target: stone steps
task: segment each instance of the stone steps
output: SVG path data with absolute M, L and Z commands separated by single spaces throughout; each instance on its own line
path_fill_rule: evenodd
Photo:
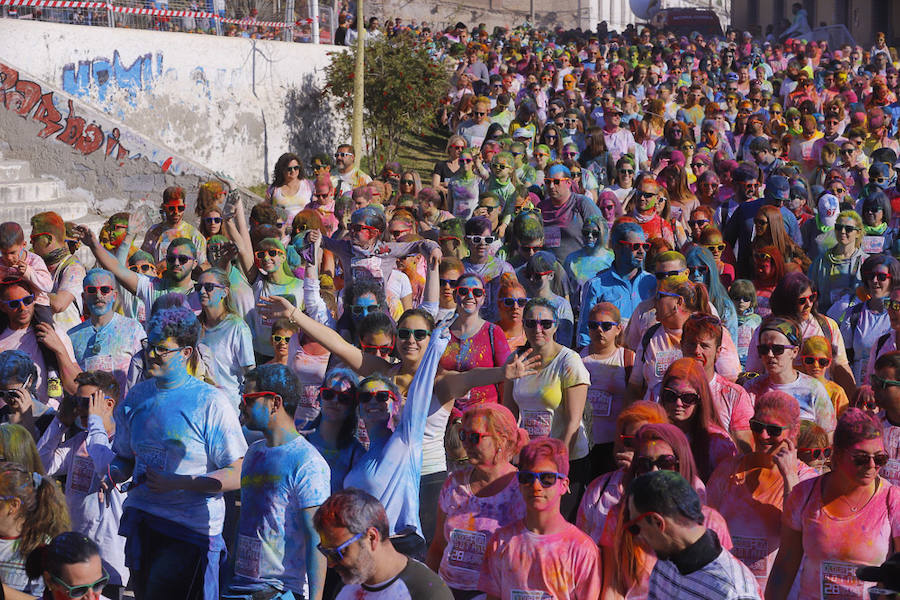
M 39 212 L 54 211 L 67 221 L 80 221 L 89 216 L 91 206 L 88 198 L 67 191 L 65 183 L 56 177 L 45 175 L 35 176 L 32 171 L 31 164 L 27 161 L 8 158 L 0 150 L 0 222 L 14 221 L 20 223 L 27 234 L 31 217 Z M 1 149 L 6 150 L 5 143 Z
M 6 182 L 30 179 L 32 176 L 30 164 L 26 161 L 14 160 L 3 160 L 0 155 L 0 181 Z

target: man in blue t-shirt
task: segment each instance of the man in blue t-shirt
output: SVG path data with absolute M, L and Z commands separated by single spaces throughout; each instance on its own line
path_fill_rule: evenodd
M 302 395 L 302 388 L 290 368 L 280 364 L 264 364 L 249 372 L 245 377 L 241 406 L 243 421 L 250 430 L 261 432 L 266 438 L 255 442 L 248 450 L 241 470 L 241 507 L 235 565 L 235 577 L 223 599 L 250 599 L 262 592 L 276 594 L 274 598 L 303 598 L 321 600 L 327 561 L 315 550 L 320 538 L 313 525 L 314 512 L 330 495 L 330 469 L 328 463 L 294 426 L 294 413 Z

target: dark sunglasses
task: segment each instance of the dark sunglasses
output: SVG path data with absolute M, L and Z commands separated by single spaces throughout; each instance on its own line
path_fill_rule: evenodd
M 274 258 L 282 252 L 278 249 L 268 249 L 266 250 L 257 250 L 254 254 L 257 259 L 262 260 L 267 257 Z
M 688 392 L 680 393 L 668 388 L 664 388 L 660 394 L 660 402 L 667 404 L 674 404 L 679 399 L 684 406 L 690 406 L 699 404 L 700 400 L 699 394 L 692 392 Z
M 395 394 L 389 390 L 381 390 L 377 391 L 357 391 L 356 395 L 361 405 L 374 400 L 383 403 L 388 403 L 391 399 L 397 401 L 397 398 Z
M 701 275 L 705 277 L 709 272 L 709 267 L 705 265 L 696 265 L 687 267 L 692 275 Z
M 148 273 L 155 269 L 154 268 L 153 265 L 145 263 L 140 265 L 133 265 L 129 266 L 129 270 L 136 273 L 140 272 L 141 273 Z
M 884 282 L 891 278 L 890 274 L 881 272 L 875 272 L 871 273 L 867 273 L 863 275 L 863 279 L 867 281 L 871 281 L 876 280 L 880 282 Z
M 285 336 L 277 335 L 273 334 L 271 337 L 272 341 L 277 344 L 284 343 L 289 343 L 290 337 L 291 336 Z
M 655 275 L 658 280 L 663 280 L 667 278 L 672 276 L 676 276 L 681 274 L 681 270 L 670 270 L 672 271 L 656 272 Z
M 834 227 L 835 232 L 840 233 L 848 233 L 860 230 L 856 227 L 851 225 L 837 224 Z
M 74 586 L 70 585 L 55 575 L 50 575 L 55 583 L 65 588 L 65 593 L 67 597 L 74 600 L 82 598 L 92 591 L 96 594 L 100 594 L 109 581 L 110 577 L 104 570 L 102 577 L 93 583 Z
M 299 172 L 301 166 L 295 165 L 291 166 L 288 166 L 284 169 L 288 172 L 292 172 L 295 171 Z
M 478 445 L 483 437 L 489 437 L 489 434 L 485 434 L 473 431 L 468 431 L 461 429 L 458 432 L 458 436 L 461 442 L 468 442 L 473 445 Z
M 523 254 L 527 254 L 532 255 L 540 251 L 544 250 L 544 246 L 520 246 L 520 252 Z
M 723 242 L 719 244 L 710 244 L 705 246 L 706 248 L 712 252 L 721 252 L 725 250 L 726 246 Z
M 637 435 L 630 435 L 620 434 L 618 437 L 622 445 L 626 448 L 632 449 L 636 448 L 637 444 Z
M 94 286 L 90 285 L 84 287 L 84 291 L 89 294 L 97 296 L 98 292 L 102 295 L 108 295 L 115 289 L 111 286 Z
M 518 298 L 509 297 L 500 299 L 500 301 L 505 307 L 510 308 L 515 307 L 513 306 L 524 307 L 530 299 L 521 297 Z
M 352 544 L 362 538 L 366 534 L 362 533 L 359 533 L 349 539 L 345 542 L 338 546 L 333 548 L 324 547 L 321 543 L 317 544 L 318 551 L 328 560 L 334 563 L 338 563 L 342 561 L 344 557 L 343 552 Z
M 457 295 L 464 298 L 471 296 L 475 298 L 480 298 L 484 296 L 485 292 L 483 288 L 473 287 L 460 286 L 455 289 Z
M 832 447 L 826 447 L 824 448 L 797 448 L 798 453 L 810 454 L 810 458 L 814 460 L 824 457 L 826 459 L 830 458 L 832 454 Z
M 874 389 L 886 390 L 889 387 L 893 387 L 900 386 L 900 381 L 893 380 L 884 378 L 874 373 L 869 376 L 870 383 Z
M 426 329 L 418 329 L 400 328 L 397 332 L 398 339 L 403 340 L 407 340 L 414 336 L 416 341 L 421 341 L 430 335 L 430 331 Z
M 185 205 L 167 205 L 169 206 L 165 206 L 165 211 L 168 212 L 181 213 L 185 211 Z
M 640 249 L 647 253 L 651 249 L 651 244 L 647 242 L 632 242 L 624 240 L 619 240 L 619 243 L 628 246 L 631 251 L 633 252 Z
M 373 304 L 369 305 L 355 305 L 351 306 L 351 312 L 353 316 L 360 317 L 366 316 L 368 314 L 373 312 L 377 312 L 379 308 L 377 304 Z
M 593 330 L 600 329 L 605 332 L 610 331 L 612 327 L 620 325 L 618 322 L 606 321 L 588 321 L 588 327 Z
M 372 353 L 380 355 L 384 355 L 389 354 L 394 350 L 394 345 L 390 344 L 382 345 L 373 345 L 362 343 L 360 343 L 360 348 L 365 352 Z
M 411 179 L 403 179 L 405 180 L 401 180 L 401 183 L 405 185 L 415 185 L 415 181 Z
M 223 221 L 222 217 L 205 217 L 203 221 L 209 224 L 219 224 Z
M 644 456 L 636 458 L 634 462 L 636 472 L 641 474 L 651 472 L 655 466 L 660 470 L 675 471 L 679 470 L 680 464 L 677 456 L 673 455 L 661 455 L 655 459 Z
M 517 474 L 517 478 L 520 485 L 533 485 L 534 481 L 538 480 L 543 488 L 548 488 L 552 486 L 560 479 L 565 479 L 566 475 L 555 472 L 540 472 L 524 471 L 520 470 Z
M 760 357 L 767 356 L 771 350 L 772 356 L 781 356 L 788 349 L 794 348 L 797 346 L 780 344 L 758 344 L 757 348 L 757 352 Z
M 441 286 L 447 286 L 455 289 L 458 284 L 459 279 L 446 279 L 440 278 L 439 282 Z
M 167 256 L 166 259 L 167 264 L 174 265 L 176 262 L 181 265 L 185 265 L 194 259 L 194 257 L 185 255 L 178 255 L 176 256 Z
M 23 297 L 19 299 L 8 300 L 4 301 L 10 309 L 16 310 L 22 307 L 27 307 L 34 303 L 36 297 L 32 294 Z
M 355 395 L 353 390 L 340 391 L 333 388 L 323 386 L 320 388 L 319 393 L 321 399 L 329 402 L 336 401 L 342 404 L 348 405 L 353 403 L 355 399 Z
M 536 329 L 539 323 L 543 331 L 544 330 L 547 330 L 552 328 L 556 323 L 553 319 L 524 319 L 523 322 L 525 328 L 530 329 Z
M 689 221 L 689 225 L 692 227 L 697 227 L 701 228 L 710 223 L 710 219 L 695 219 Z
M 774 424 L 765 423 L 756 419 L 750 419 L 749 424 L 751 431 L 758 434 L 764 431 L 771 437 L 775 438 L 780 436 L 784 430 L 789 429 L 789 426 L 781 426 Z
M 812 366 L 818 364 L 820 367 L 825 368 L 829 366 L 831 362 L 831 358 L 824 357 L 802 356 L 801 358 L 804 365 Z
M 889 455 L 886 453 L 879 453 L 872 455 L 865 453 L 856 453 L 851 456 L 851 459 L 854 465 L 858 467 L 868 467 L 872 460 L 878 468 L 882 467 L 886 465 L 889 459 Z
M 202 282 L 194 284 L 195 292 L 199 293 L 204 290 L 207 294 L 211 294 L 215 289 L 223 289 L 227 286 L 211 282 Z

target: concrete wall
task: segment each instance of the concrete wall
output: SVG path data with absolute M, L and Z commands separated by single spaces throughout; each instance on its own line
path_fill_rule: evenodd
M 332 47 L 189 34 L 69 25 L 0 19 L 0 57 L 37 79 L 107 114 L 139 137 L 157 142 L 162 151 L 154 155 L 148 146 L 143 156 L 160 166 L 173 153 L 234 177 L 239 183 L 249 185 L 270 180 L 273 163 L 282 152 L 292 151 L 307 159 L 314 152 L 331 151 L 346 135 L 346 128 L 323 101 L 319 91 Z

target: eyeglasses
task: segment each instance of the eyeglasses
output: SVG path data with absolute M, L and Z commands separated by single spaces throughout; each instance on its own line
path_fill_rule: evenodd
M 775 438 L 780 436 L 784 430 L 789 429 L 789 426 L 782 426 L 774 424 L 765 423 L 756 419 L 750 419 L 749 424 L 751 431 L 758 434 L 764 431 L 769 435 L 769 437 Z
M 279 249 L 269 249 L 265 250 L 260 250 L 255 252 L 254 254 L 257 259 L 262 260 L 268 256 L 270 258 L 274 258 L 278 256 L 284 252 Z
M 329 165 L 321 164 L 312 164 L 312 170 L 314 171 L 322 169 L 330 169 Z
M 511 297 L 507 297 L 505 298 L 501 298 L 500 301 L 505 307 L 510 308 L 515 307 L 513 306 L 524 307 L 530 299 L 522 297 L 515 298 Z
M 180 213 L 184 212 L 186 207 L 182 204 L 183 205 L 168 205 L 164 207 L 165 211 L 167 212 Z
M 571 180 L 568 178 L 548 178 L 544 180 L 548 186 L 560 185 Z
M 484 289 L 476 287 L 471 287 L 461 286 L 456 288 L 455 292 L 459 297 L 464 298 L 471 296 L 475 298 L 479 298 L 483 297 L 485 293 Z
M 319 200 L 323 200 L 327 199 L 330 195 L 330 193 L 317 193 L 313 195 L 315 199 Z
M 289 343 L 290 339 L 290 336 L 285 336 L 277 335 L 273 334 L 271 337 L 272 342 L 276 344 Z
M 285 171 L 290 172 L 299 172 L 300 170 L 300 166 L 296 165 L 292 165 L 294 166 L 289 166 L 285 168 Z
M 397 238 L 401 237 L 405 235 L 411 231 L 411 229 L 406 228 L 408 229 L 397 229 L 389 230 L 389 234 L 390 233 L 392 237 Z
M 761 357 L 767 356 L 771 352 L 773 356 L 781 356 L 788 349 L 796 348 L 796 346 L 779 344 L 758 344 L 757 349 L 758 355 Z
M 823 456 L 826 459 L 830 458 L 832 454 L 832 447 L 826 447 L 824 448 L 797 448 L 798 454 L 802 453 L 806 454 L 810 454 L 811 459 L 818 459 Z
M 414 336 L 416 341 L 421 341 L 430 335 L 430 331 L 426 329 L 419 329 L 399 328 L 397 334 L 398 339 L 403 340 L 407 340 Z
M 452 288 L 456 288 L 456 287 L 458 283 L 459 279 L 446 279 L 440 278 L 439 282 L 442 287 L 445 286 Z
M 182 266 L 194 260 L 194 257 L 186 255 L 176 255 L 172 256 L 167 256 L 166 259 L 167 264 L 173 266 L 177 263 Z
M 532 272 L 527 276 L 532 281 L 540 281 L 543 277 L 548 276 L 554 273 L 553 269 L 548 271 Z
M 900 381 L 893 380 L 884 378 L 873 373 L 869 377 L 871 385 L 874 389 L 885 390 L 890 387 L 900 386 Z
M 826 357 L 801 356 L 802 363 L 806 365 L 811 366 L 818 364 L 819 367 L 824 368 L 828 367 L 831 363 L 831 359 Z
M 371 230 L 375 236 L 380 235 L 381 231 L 375 227 L 359 223 L 351 223 L 349 226 L 349 230 L 353 233 L 359 234 L 363 229 Z
M 726 246 L 723 242 L 719 244 L 713 244 L 705 245 L 706 248 L 712 252 L 721 252 L 725 250 Z
M 637 444 L 636 439 L 637 435 L 631 435 L 619 434 L 619 440 L 623 447 L 632 449 L 636 447 Z
M 642 519 L 656 513 L 650 512 L 645 512 L 637 517 L 626 522 L 623 527 L 632 535 L 636 536 L 636 535 L 640 534 L 640 525 L 638 524 Z
M 336 401 L 342 404 L 348 405 L 353 403 L 355 399 L 355 394 L 352 389 L 343 391 L 334 389 L 334 388 L 324 386 L 319 388 L 319 395 L 321 399 L 329 402 Z
M 466 238 L 471 244 L 476 245 L 489 245 L 494 243 L 498 239 L 494 236 L 467 235 Z
M 396 395 L 391 390 L 381 390 L 377 391 L 357 391 L 357 398 L 360 404 L 364 404 L 373 401 L 372 400 L 387 404 L 390 400 L 399 401 Z
M 762 263 L 768 261 L 773 261 L 772 256 L 767 253 L 759 252 L 753 254 L 753 259 L 757 262 Z
M 601 233 L 597 230 L 590 229 L 582 230 L 582 237 L 586 239 L 595 239 L 593 238 L 599 239 Z M 608 210 L 613 210 L 612 206 L 605 208 Z M 600 207 L 602 211 L 605 207 Z
M 17 310 L 21 307 L 27 307 L 33 304 L 35 300 L 35 296 L 31 294 L 18 299 L 6 300 L 5 303 L 9 308 L 13 310 Z
M 655 459 L 645 456 L 639 457 L 635 459 L 635 471 L 641 474 L 651 472 L 655 466 L 660 470 L 675 471 L 679 470 L 680 464 L 677 456 L 673 455 L 660 455 Z
M 366 533 L 360 533 L 355 535 L 337 547 L 332 548 L 324 547 L 321 543 L 317 544 L 317 549 L 326 559 L 335 563 L 340 563 L 344 557 L 343 551 L 351 545 L 363 537 Z
M 336 152 L 334 155 L 335 158 L 351 157 L 355 155 L 354 154 L 349 152 Z
M 687 267 L 692 275 L 696 275 L 704 277 L 709 273 L 709 267 L 705 265 L 696 265 L 692 266 Z
M 520 252 L 524 254 L 532 255 L 544 249 L 544 246 L 520 246 Z
M 710 223 L 710 219 L 695 219 L 693 220 L 689 220 L 689 226 L 694 227 L 701 228 Z
M 610 331 L 612 327 L 619 325 L 619 322 L 607 321 L 588 321 L 588 327 L 593 330 L 600 329 L 605 332 Z
M 669 277 L 673 276 L 677 276 L 681 274 L 683 270 L 673 270 L 669 271 L 663 271 L 655 273 L 657 280 L 663 280 Z
M 550 329 L 556 325 L 556 321 L 551 319 L 524 319 L 523 322 L 525 328 L 530 329 L 537 329 L 539 324 L 542 330 L 546 330 Z
M 171 354 L 187 348 L 189 346 L 184 346 L 173 348 L 169 348 L 159 345 L 150 343 L 148 339 L 141 340 L 141 345 L 145 353 L 148 357 L 153 356 L 164 358 Z
M 818 292 L 813 292 L 806 296 L 802 296 L 798 297 L 798 305 L 804 306 L 808 304 L 811 306 L 816 302 L 818 296 Z
M 99 294 L 104 296 L 109 294 L 115 289 L 111 286 L 95 286 L 89 285 L 84 287 L 84 291 L 88 294 L 95 295 Z
M 479 204 L 477 208 L 481 208 L 486 210 L 489 212 L 499 209 L 499 205 L 483 205 Z
M 567 476 L 561 473 L 553 472 L 540 472 L 524 471 L 520 470 L 517 474 L 517 477 L 519 485 L 533 485 L 534 481 L 538 480 L 543 488 L 548 488 L 556 484 L 559 479 L 565 479 Z
M 891 274 L 880 272 L 873 272 L 871 273 L 865 273 L 863 276 L 863 280 L 870 281 L 876 280 L 880 282 L 884 282 L 891 278 Z
M 377 304 L 369 304 L 367 305 L 355 305 L 351 306 L 351 313 L 356 317 L 363 317 L 371 313 L 376 312 L 380 309 Z
M 668 404 L 674 404 L 679 399 L 684 406 L 692 406 L 698 404 L 701 399 L 698 393 L 692 392 L 686 392 L 680 393 L 674 390 L 665 387 L 660 394 L 660 402 Z
M 846 233 L 848 234 L 852 232 L 859 231 L 859 228 L 851 225 L 836 224 L 834 227 L 835 233 Z
M 207 292 L 205 293 L 210 294 L 216 289 L 223 289 L 227 286 L 211 282 L 201 282 L 194 285 L 195 290 L 198 294 L 202 291 Z
M 405 179 L 400 181 L 400 183 L 404 185 L 415 185 L 415 181 L 411 179 Z
M 871 461 L 879 468 L 887 464 L 890 456 L 886 453 L 877 453 L 873 455 L 866 453 L 855 453 L 851 455 L 851 459 L 854 465 L 858 467 L 868 467 Z
M 103 576 L 93 583 L 74 586 L 70 585 L 55 575 L 50 575 L 55 583 L 65 588 L 65 593 L 67 597 L 74 600 L 82 598 L 92 591 L 96 594 L 100 594 L 111 577 L 103 570 Z
M 140 272 L 141 273 L 148 273 L 154 270 L 154 266 L 150 264 L 144 263 L 146 264 L 134 265 L 129 266 L 129 270 L 136 273 Z
M 840 152 L 843 155 L 851 155 L 854 153 L 855 149 L 847 148 L 849 149 L 841 149 Z
M 483 437 L 490 437 L 489 434 L 481 433 L 473 431 L 468 431 L 461 429 L 458 432 L 458 436 L 461 442 L 465 443 L 467 442 L 473 445 L 478 445 Z
M 619 240 L 619 243 L 623 245 L 628 246 L 631 251 L 634 252 L 638 250 L 641 250 L 646 253 L 650 250 L 651 244 L 647 242 L 632 242 L 624 240 Z

